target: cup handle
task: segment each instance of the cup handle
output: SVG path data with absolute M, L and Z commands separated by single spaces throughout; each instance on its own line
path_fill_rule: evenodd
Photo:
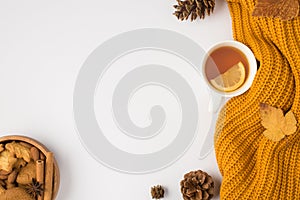
M 200 151 L 199 159 L 201 159 L 201 160 L 205 158 L 210 154 L 213 149 L 214 145 L 214 137 L 215 127 L 218 116 L 218 112 L 225 101 L 225 97 L 224 97 L 213 92 L 210 92 L 209 108 L 208 108 L 210 113 L 211 111 L 212 115 L 212 119 L 210 128 L 205 138 L 201 148 Z
M 224 101 L 225 98 L 222 96 L 211 91 L 210 94 L 209 108 L 209 112 L 213 112 L 211 113 L 216 114 L 219 110 L 221 106 Z

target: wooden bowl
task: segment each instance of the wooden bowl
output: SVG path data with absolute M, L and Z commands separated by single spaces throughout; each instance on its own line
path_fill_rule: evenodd
M 50 155 L 51 153 L 44 145 L 37 141 L 31 138 L 25 136 L 13 135 L 8 135 L 10 136 L 6 136 L 0 137 L 0 144 L 14 141 L 19 142 L 24 142 L 36 147 L 41 153 L 45 155 L 45 160 L 47 163 L 47 155 Z M 53 181 L 52 188 L 52 195 L 51 199 L 54 200 L 55 200 L 56 197 L 59 189 L 60 181 L 60 175 L 58 165 L 53 155 L 53 172 L 52 183 Z M 44 173 L 46 177 L 47 175 L 47 171 L 45 171 Z M 42 198 L 44 199 L 46 200 L 46 198 Z

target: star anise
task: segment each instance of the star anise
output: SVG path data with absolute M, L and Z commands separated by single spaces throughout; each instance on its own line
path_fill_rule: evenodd
M 43 184 L 40 183 L 36 181 L 37 180 L 33 178 L 32 181 L 32 183 L 28 184 L 25 186 L 26 192 L 32 196 L 34 198 L 38 197 L 36 196 L 41 196 L 43 192 Z

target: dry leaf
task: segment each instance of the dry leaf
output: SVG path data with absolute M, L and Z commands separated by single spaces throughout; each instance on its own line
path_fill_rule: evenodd
M 11 188 L 6 190 L 1 194 L 0 195 L 0 199 L 3 200 L 35 200 L 35 198 L 31 197 L 30 194 L 28 194 L 24 188 L 20 187 L 13 187 L 15 188 Z
M 0 144 L 0 154 L 4 149 L 3 144 Z
M 0 153 L 0 170 L 4 170 L 10 172 L 11 172 L 14 164 L 17 160 L 13 155 L 12 153 L 6 150 L 5 150 Z
M 0 184 L 0 195 L 6 191 Z
M 26 164 L 26 161 L 22 160 L 24 159 L 18 158 L 13 167 L 14 168 L 19 169 L 25 166 L 26 166 L 27 162 Z
M 20 144 L 15 142 L 12 142 L 7 144 L 6 143 L 5 148 L 8 150 L 12 153 L 16 155 L 17 158 L 23 158 L 26 162 L 30 162 L 31 157 L 30 150 L 30 149 Z
M 292 111 L 289 111 L 285 116 L 285 123 L 283 127 L 282 126 L 282 130 L 285 134 L 286 135 L 291 135 L 295 133 L 297 129 L 297 121 Z
M 36 170 L 35 163 L 33 162 L 29 162 L 31 163 L 28 163 L 25 167 L 21 168 L 20 172 L 18 174 L 16 181 L 19 185 L 20 184 L 24 185 L 32 183 L 32 179 L 36 179 Z
M 299 12 L 299 1 L 297 0 L 257 0 L 257 2 L 253 11 L 252 15 L 255 16 L 275 17 L 277 17 L 281 19 L 282 20 L 290 20 L 298 16 Z
M 297 129 L 297 121 L 292 111 L 290 111 L 284 116 L 283 112 L 280 108 L 276 108 L 264 103 L 260 103 L 260 107 L 261 123 L 266 129 L 263 133 L 267 138 L 275 142 L 279 141 L 285 137 L 286 135 L 290 135 L 295 133 Z

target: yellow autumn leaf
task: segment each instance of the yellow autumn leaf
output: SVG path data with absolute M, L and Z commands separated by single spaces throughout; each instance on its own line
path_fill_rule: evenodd
M 283 125 L 282 129 L 285 134 L 286 135 L 290 135 L 296 132 L 297 128 L 297 121 L 292 111 L 290 111 L 285 115 L 285 119 L 284 126 Z
M 285 136 L 281 130 L 277 129 L 266 129 L 263 133 L 265 137 L 266 137 L 272 141 L 277 142 L 284 138 Z
M 280 108 L 276 108 L 264 103 L 260 103 L 260 109 L 261 123 L 266 130 L 263 133 L 267 138 L 275 142 L 279 141 L 285 137 L 286 135 L 290 135 L 295 133 L 297 129 L 297 121 L 292 111 L 290 111 L 284 116 L 283 112 Z

